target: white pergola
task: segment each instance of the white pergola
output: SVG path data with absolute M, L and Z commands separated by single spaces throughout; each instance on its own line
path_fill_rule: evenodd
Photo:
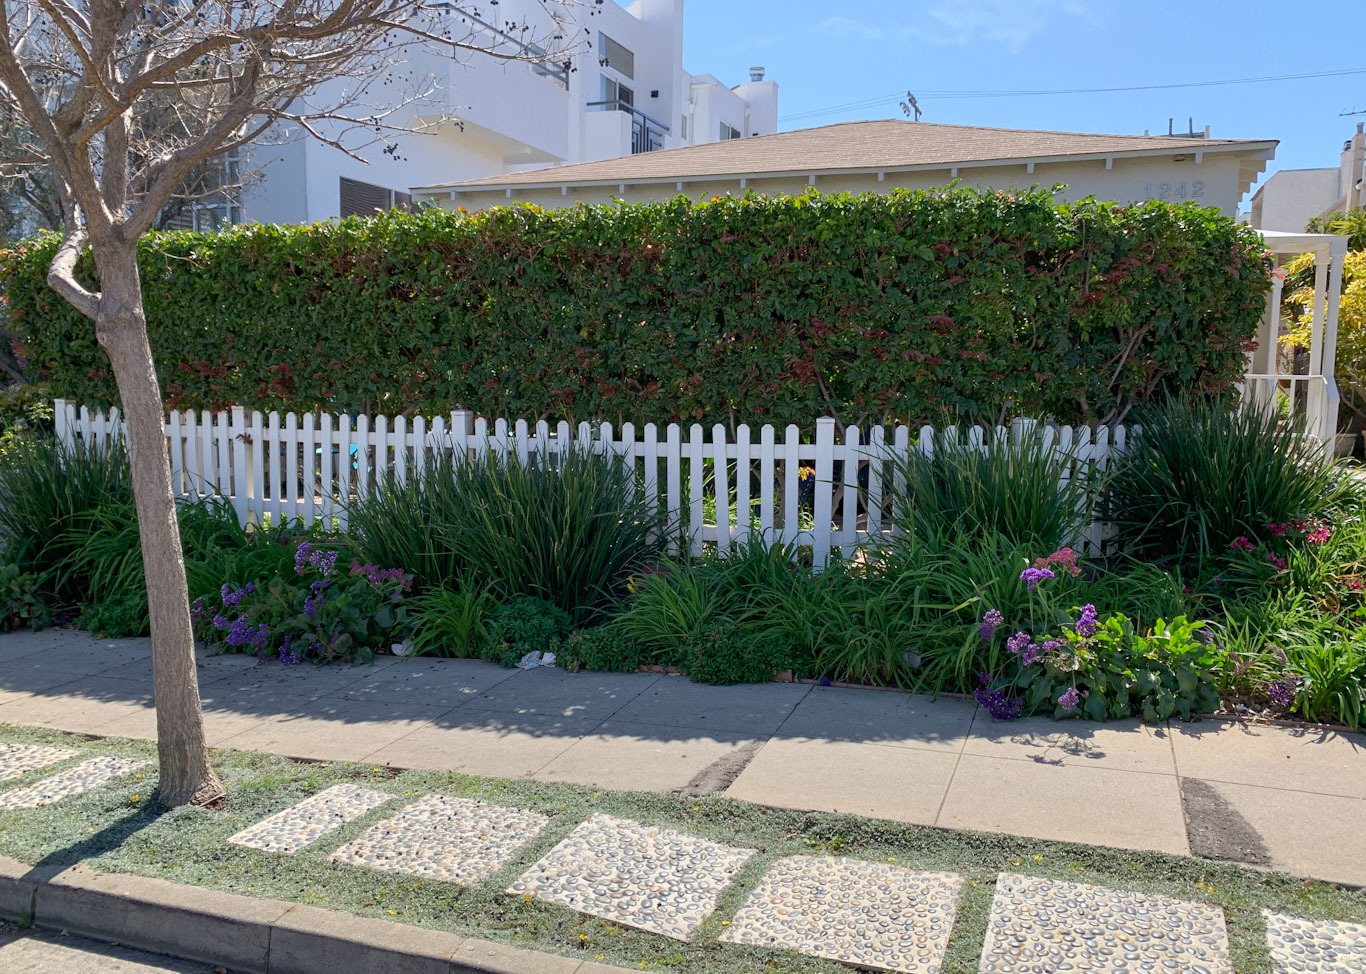
M 1305 430 L 1325 444 L 1328 457 L 1334 456 L 1340 395 L 1334 376 L 1337 341 L 1339 305 L 1344 261 L 1349 239 L 1346 235 L 1261 231 L 1267 247 L 1279 259 L 1312 252 L 1315 261 L 1314 308 L 1306 373 L 1281 373 L 1277 371 L 1277 351 L 1280 334 L 1280 314 L 1284 277 L 1277 273 L 1256 336 L 1257 348 L 1248 354 L 1248 369 L 1243 386 L 1244 402 L 1262 408 L 1275 410 L 1278 392 L 1287 394 L 1294 413 L 1302 417 Z

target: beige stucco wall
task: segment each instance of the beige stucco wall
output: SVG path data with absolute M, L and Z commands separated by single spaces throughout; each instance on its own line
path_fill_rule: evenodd
M 1114 159 L 1109 169 L 1104 159 L 1035 164 L 1032 174 L 1023 164 L 960 168 L 957 172 L 958 183 L 983 189 L 1050 187 L 1060 182 L 1067 185 L 1058 198 L 1070 201 L 1092 195 L 1102 199 L 1129 202 L 1160 198 L 1217 207 L 1235 217 L 1241 192 L 1240 165 L 1246 164 L 1238 153 L 1206 153 L 1198 164 L 1193 155 Z M 675 181 L 657 183 L 598 186 L 551 187 L 516 190 L 509 197 L 504 189 L 478 192 L 460 191 L 454 200 L 435 195 L 428 198 L 447 208 L 479 209 L 521 201 L 555 209 L 580 203 L 638 202 L 671 198 L 680 192 Z M 817 176 L 813 186 L 823 193 L 884 191 L 897 187 L 917 189 L 940 187 L 954 178 L 948 168 L 907 172 L 888 172 L 880 182 L 876 173 Z M 747 179 L 746 189 L 772 195 L 801 193 L 811 185 L 805 176 Z M 684 182 L 682 193 L 693 198 L 743 194 L 739 179 Z

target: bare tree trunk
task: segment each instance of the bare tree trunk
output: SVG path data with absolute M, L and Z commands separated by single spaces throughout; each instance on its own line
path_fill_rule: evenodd
M 147 334 L 136 255 L 136 241 L 129 247 L 121 241 L 94 246 L 101 291 L 96 321 L 96 335 L 110 358 L 122 403 L 147 588 L 151 631 L 161 799 L 166 806 L 209 803 L 224 794 L 224 788 L 211 769 L 204 735 L 185 571 L 164 430 L 163 403 Z

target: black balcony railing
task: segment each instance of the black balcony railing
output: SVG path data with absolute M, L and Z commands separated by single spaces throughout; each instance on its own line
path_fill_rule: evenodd
M 610 111 L 619 111 L 627 113 L 631 116 L 631 153 L 636 154 L 653 151 L 663 148 L 665 135 L 670 131 L 668 126 L 636 108 L 629 103 L 618 100 L 587 102 L 587 107 Z

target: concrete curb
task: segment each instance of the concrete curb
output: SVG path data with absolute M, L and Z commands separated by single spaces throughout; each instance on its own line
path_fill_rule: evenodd
M 408 925 L 284 902 L 215 891 L 146 877 L 98 872 L 79 864 L 65 869 L 33 867 L 0 855 L 0 917 L 224 967 L 234 974 L 557 974 L 626 974 L 626 970 Z

